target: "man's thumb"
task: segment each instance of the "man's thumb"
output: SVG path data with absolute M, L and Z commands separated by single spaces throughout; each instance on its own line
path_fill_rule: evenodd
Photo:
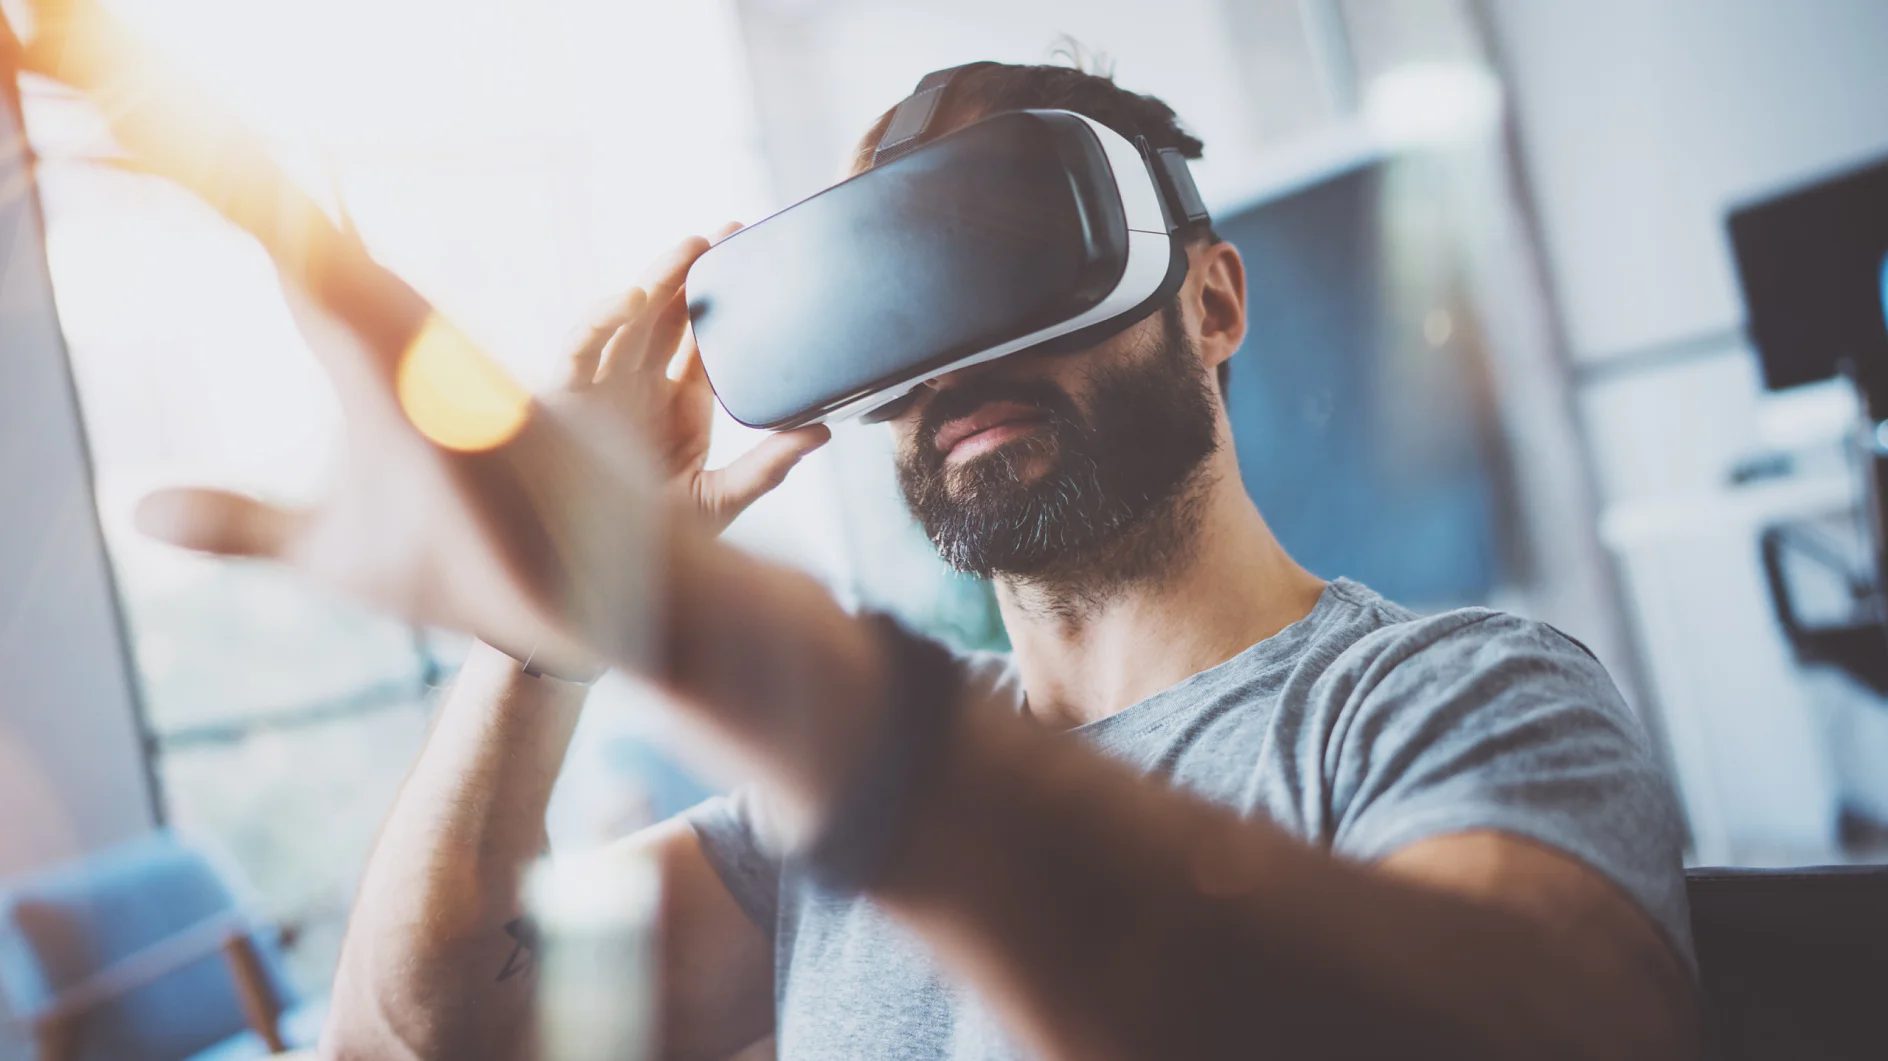
M 772 435 L 726 467 L 706 474 L 710 480 L 704 493 L 712 519 L 724 527 L 761 496 L 778 486 L 799 461 L 831 438 L 830 429 L 823 425 L 813 425 Z
M 140 500 L 134 514 L 134 523 L 141 532 L 153 538 L 188 549 L 230 556 L 273 558 L 281 557 L 291 534 L 302 518 L 300 514 L 277 508 L 239 494 L 206 488 L 175 488 L 156 491 Z

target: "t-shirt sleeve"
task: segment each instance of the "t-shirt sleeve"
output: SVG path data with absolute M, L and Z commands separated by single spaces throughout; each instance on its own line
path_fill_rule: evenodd
M 1605 670 L 1584 648 L 1551 627 L 1494 612 L 1418 626 L 1418 636 L 1398 642 L 1372 663 L 1332 744 L 1333 850 L 1371 861 L 1424 838 L 1473 830 L 1498 830 L 1530 839 L 1569 854 L 1614 882 L 1652 917 L 1688 962 L 1692 960 L 1682 858 L 1684 834 L 1676 799 L 1641 724 L 1624 702 Z
M 759 790 L 750 786 L 707 800 L 682 813 L 681 818 L 694 829 L 707 858 L 739 906 L 771 939 L 775 932 L 780 900 L 781 864 L 765 802 Z

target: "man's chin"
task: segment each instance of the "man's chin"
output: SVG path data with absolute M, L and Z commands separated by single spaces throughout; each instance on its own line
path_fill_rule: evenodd
M 1024 503 L 1037 492 L 1036 487 L 1044 479 L 1043 475 L 1014 476 L 997 469 L 990 469 L 995 473 L 987 477 L 955 477 L 947 481 L 946 496 L 951 503 L 960 507 L 988 511 L 993 509 L 1002 510 Z

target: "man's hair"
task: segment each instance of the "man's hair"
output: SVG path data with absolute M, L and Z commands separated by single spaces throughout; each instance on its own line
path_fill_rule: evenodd
M 952 79 L 941 110 L 933 121 L 933 129 L 947 131 L 999 113 L 1028 109 L 1061 109 L 1081 114 L 1112 129 L 1131 141 L 1144 136 L 1152 149 L 1175 148 L 1189 161 L 1202 158 L 1204 143 L 1184 128 L 1174 110 L 1158 97 L 1132 92 L 1116 84 L 1110 76 L 1062 65 L 1021 65 L 986 62 L 967 66 Z M 881 115 L 861 139 L 852 165 L 855 173 L 871 168 L 873 155 L 895 113 L 895 107 Z M 1209 220 L 1184 226 L 1175 235 L 1184 242 L 1220 242 Z M 1223 397 L 1228 391 L 1230 361 L 1218 365 L 1218 384 Z

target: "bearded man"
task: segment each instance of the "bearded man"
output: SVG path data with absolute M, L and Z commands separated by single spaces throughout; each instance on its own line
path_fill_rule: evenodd
M 720 732 L 794 791 L 741 789 L 623 841 L 662 867 L 660 1053 L 667 1058 L 722 1058 L 772 1034 L 780 1059 L 1689 1056 L 1696 1034 L 1679 816 L 1641 728 L 1591 654 L 1551 627 L 1480 608 L 1421 617 L 1346 579 L 1326 583 L 1292 562 L 1243 488 L 1224 403 L 1227 365 L 1246 333 L 1245 276 L 1238 252 L 1201 225 L 1185 233 L 1190 272 L 1172 301 L 1091 350 L 1009 357 L 929 380 L 891 423 L 903 496 L 946 562 L 993 580 L 1013 653 L 957 659 L 907 633 L 870 634 L 803 580 L 689 545 L 674 563 L 669 674 Z M 530 1003 L 516 876 L 542 850 L 544 808 L 582 701 L 582 689 L 483 646 L 468 661 L 370 863 L 345 947 L 326 1046 L 332 1057 L 522 1057 Z M 1011 109 L 1060 107 L 1196 159 L 1203 149 L 1163 103 L 1075 69 L 982 64 L 960 72 L 934 126 L 941 132 Z M 644 373 L 679 497 L 720 528 L 828 436 L 822 426 L 779 435 L 727 470 L 703 471 L 711 395 L 696 359 L 678 376 Z M 669 362 L 686 269 L 708 244 L 683 246 L 577 346 L 575 382 Z M 799 839 L 809 816 L 872 849 L 870 859 Z M 823 719 L 904 719 L 849 729 Z

